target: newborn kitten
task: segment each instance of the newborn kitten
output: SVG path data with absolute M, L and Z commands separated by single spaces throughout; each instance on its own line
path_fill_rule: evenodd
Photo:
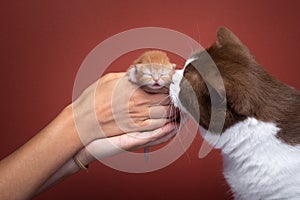
M 164 88 L 168 88 L 172 80 L 172 75 L 174 74 L 176 65 L 171 63 L 166 53 L 156 50 L 151 50 L 153 51 L 148 51 L 143 54 L 136 60 L 133 63 L 130 67 L 127 72 L 128 77 L 130 81 L 142 87 L 146 91 L 151 92 L 155 92 L 160 89 Z
M 143 54 L 137 59 L 133 63 L 128 70 L 127 73 L 129 81 L 130 81 L 142 87 L 143 90 L 153 93 L 164 92 L 164 89 L 167 93 L 172 80 L 172 75 L 174 74 L 176 65 L 171 63 L 166 53 L 161 51 L 155 50 L 151 50 L 153 51 L 148 51 Z M 145 146 L 144 150 L 145 156 L 145 160 L 148 161 L 148 156 L 149 148 Z
M 217 34 L 217 41 L 206 51 L 217 66 L 220 75 L 209 72 L 212 64 L 205 59 L 204 52 L 199 52 L 195 54 L 186 62 L 184 70 L 179 70 L 173 77 L 173 83 L 170 87 L 170 94 L 175 105 L 179 106 L 191 114 L 199 123 L 201 133 L 208 142 L 213 144 L 219 136 L 215 147 L 222 150 L 224 165 L 224 175 L 236 199 L 300 199 L 300 92 L 280 82 L 265 71 L 261 65 L 257 63 L 246 46 L 229 30 L 221 27 Z M 222 111 L 217 105 L 216 111 L 225 116 L 225 123 L 220 135 L 214 132 L 214 127 L 218 126 L 219 120 L 211 120 L 211 94 L 221 106 L 223 102 L 226 109 Z M 210 124 L 212 124 L 211 132 L 207 131 Z M 192 94 L 196 92 L 196 97 L 192 100 Z M 222 77 L 223 82 L 215 81 Z M 177 74 L 183 72 L 183 78 Z M 220 85 L 224 83 L 225 89 Z M 198 116 L 201 110 L 201 117 Z

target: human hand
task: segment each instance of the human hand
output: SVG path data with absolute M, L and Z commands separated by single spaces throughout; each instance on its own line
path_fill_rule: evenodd
M 135 132 L 149 131 L 157 129 L 161 127 L 168 122 L 170 122 L 175 114 L 175 109 L 171 109 L 169 95 L 164 93 L 154 94 L 147 93 L 137 86 L 128 81 L 128 77 L 125 76 L 125 73 L 112 73 L 104 76 L 85 90 L 73 104 L 73 111 L 78 132 L 84 144 L 87 144 L 96 139 L 120 135 L 124 133 Z
M 153 131 L 141 132 L 134 132 L 126 134 L 116 136 L 108 138 L 104 138 L 95 140 L 89 144 L 75 155 L 85 166 L 92 162 L 96 159 L 100 159 L 111 156 L 121 153 L 125 151 L 129 151 L 138 149 L 142 148 L 146 146 L 152 146 L 160 144 L 165 142 L 171 139 L 176 133 L 179 127 L 179 123 L 169 123 L 164 126 Z

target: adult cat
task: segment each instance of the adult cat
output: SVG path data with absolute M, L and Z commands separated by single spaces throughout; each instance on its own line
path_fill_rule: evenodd
M 224 165 L 224 175 L 231 188 L 235 199 L 300 199 L 300 92 L 278 81 L 269 74 L 258 64 L 245 45 L 228 29 L 221 27 L 217 33 L 217 41 L 206 51 L 214 62 L 220 74 L 209 71 L 212 64 L 205 59 L 204 52 L 199 52 L 193 55 L 187 60 L 184 70 L 177 71 L 173 78 L 173 83 L 170 87 L 170 95 L 174 104 L 190 113 L 199 123 L 201 133 L 209 143 L 213 144 L 215 139 L 220 137 L 214 147 L 222 150 Z M 211 96 L 219 102 L 220 108 L 216 106 L 216 112 L 225 117 L 224 125 L 219 134 L 214 132 L 214 127 L 219 127 L 218 119 L 211 119 Z M 183 78 L 177 74 L 183 72 Z M 195 93 L 197 98 L 190 98 Z M 226 109 L 221 109 L 223 102 Z M 207 132 L 211 122 L 211 128 Z M 220 77 L 222 81 L 217 81 Z

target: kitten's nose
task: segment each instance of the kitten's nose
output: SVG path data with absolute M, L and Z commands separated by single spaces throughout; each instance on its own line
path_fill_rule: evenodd
M 157 76 L 153 76 L 153 80 L 156 82 L 158 82 L 160 78 Z

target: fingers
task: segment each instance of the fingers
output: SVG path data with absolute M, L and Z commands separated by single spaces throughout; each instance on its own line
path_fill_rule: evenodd
M 170 118 L 174 118 L 175 116 L 179 114 L 177 109 L 175 107 L 171 106 L 154 106 L 149 108 L 149 118 L 152 119 Z
M 172 106 L 152 106 L 154 107 L 150 107 L 148 113 L 149 111 L 148 117 L 145 113 L 144 116 L 144 120 L 135 122 L 134 126 L 131 126 L 131 128 L 129 131 L 132 130 L 136 132 L 143 131 L 149 131 L 157 129 L 161 127 L 167 123 L 174 121 L 180 117 L 180 113 L 178 109 Z M 128 131 L 124 131 L 127 132 L 129 132 Z
M 157 94 L 148 94 L 149 97 L 148 98 L 150 101 L 152 105 L 161 105 L 163 106 L 170 105 L 171 101 L 170 97 L 168 95 L 159 93 Z
M 168 141 L 176 135 L 177 131 L 176 129 L 172 131 L 166 135 L 159 139 L 146 144 L 142 146 L 142 148 L 152 146 L 158 145 L 160 144 Z
M 156 129 L 160 129 L 159 128 L 164 126 L 166 123 L 170 122 L 170 119 L 165 118 L 165 119 L 163 118 L 161 119 L 149 119 L 142 121 L 139 125 L 139 126 L 135 127 L 138 129 L 136 130 L 137 132 L 144 131 L 151 131 Z
M 166 124 L 162 129 L 158 129 L 152 132 L 159 131 L 161 131 L 159 136 L 153 140 L 151 140 L 142 147 L 148 146 L 152 146 L 160 144 L 169 140 L 176 134 L 179 128 L 180 124 L 176 123 L 168 123 L 170 124 Z
M 159 144 L 167 141 L 171 139 L 176 133 L 180 125 L 173 123 L 169 123 L 164 126 L 153 131 L 141 132 L 137 132 L 106 138 L 95 140 L 89 144 L 86 148 L 89 152 L 89 156 L 93 155 L 97 159 L 101 159 L 121 153 L 125 150 L 132 150 L 147 146 L 151 146 Z
M 154 119 L 167 118 L 169 113 L 169 106 L 152 106 L 154 107 L 150 107 L 149 110 L 149 117 L 150 119 Z
M 153 131 L 141 133 L 138 133 L 140 134 L 133 137 L 138 137 L 140 141 L 138 145 L 133 146 L 130 150 L 135 150 L 149 146 L 152 146 L 160 144 L 165 142 L 171 139 L 178 131 L 180 125 L 176 123 L 171 123 L 167 124 L 163 127 L 159 129 Z
M 124 72 L 120 72 L 116 73 L 109 73 L 103 76 L 101 79 L 107 79 L 111 80 L 118 79 L 124 77 L 126 73 Z
M 101 158 L 119 153 L 123 150 L 128 150 L 142 146 L 143 146 L 151 142 L 153 142 L 165 136 L 169 133 L 178 128 L 177 124 L 171 123 L 170 123 L 166 125 L 153 131 L 139 132 L 135 132 L 121 135 L 112 137 L 95 140 L 89 144 L 86 148 L 92 154 L 97 156 L 97 158 Z
M 161 140 L 161 142 L 166 140 L 169 137 L 164 137 L 166 136 L 170 133 L 172 132 L 176 132 L 179 126 L 178 124 L 173 123 L 169 123 L 164 126 L 160 128 L 153 130 L 154 131 L 138 132 L 126 134 L 125 135 L 134 140 L 129 141 L 131 142 L 135 142 L 135 144 L 132 143 L 130 146 L 132 147 L 130 148 L 135 148 L 143 146 L 145 146 L 148 144 L 153 142 L 153 144 L 155 144 L 154 142 L 160 140 L 158 139 L 164 138 L 164 140 Z
M 178 110 L 172 106 L 153 106 L 155 107 L 151 107 L 149 111 L 149 119 L 147 119 L 139 123 L 135 130 L 136 131 L 149 131 L 157 129 L 170 122 L 177 118 L 180 114 Z

